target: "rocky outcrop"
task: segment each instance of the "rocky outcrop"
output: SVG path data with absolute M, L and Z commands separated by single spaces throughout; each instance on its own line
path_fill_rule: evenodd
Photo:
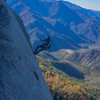
M 25 30 L 22 20 L 17 15 L 14 11 L 7 6 L 4 0 L 2 0 L 2 5 L 0 8 L 0 100 L 52 100 L 52 98 L 49 91 L 43 78 L 42 73 L 39 67 L 35 57 L 32 51 L 32 49 L 28 34 Z

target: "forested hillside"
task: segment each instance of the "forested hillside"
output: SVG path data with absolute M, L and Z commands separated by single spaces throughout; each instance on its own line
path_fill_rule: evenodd
M 99 100 L 100 96 L 100 89 L 92 88 L 94 87 L 89 86 L 89 84 L 85 83 L 86 82 L 82 79 L 78 79 L 69 75 L 69 74 L 64 73 L 64 71 L 62 71 L 56 68 L 55 67 L 52 63 L 54 62 L 52 60 L 48 60 L 40 57 L 38 55 L 37 59 L 38 57 L 39 64 L 45 79 L 49 89 L 50 89 L 52 95 L 54 99 L 55 100 Z

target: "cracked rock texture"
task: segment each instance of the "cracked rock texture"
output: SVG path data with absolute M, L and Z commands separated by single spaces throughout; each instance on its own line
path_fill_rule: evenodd
M 29 37 L 27 32 L 26 32 L 22 21 L 16 13 L 10 8 L 9 8 L 5 2 L 5 0 L 1 0 L 1 2 L 3 6 L 1 7 L 0 8 L 0 100 L 52 100 L 52 98 L 49 91 L 43 78 L 42 73 L 39 67 L 35 57 L 32 51 L 32 49 Z

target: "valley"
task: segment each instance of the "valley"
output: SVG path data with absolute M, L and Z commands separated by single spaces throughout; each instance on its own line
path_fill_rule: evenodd
M 84 66 L 78 62 L 77 63 L 71 62 L 73 61 L 66 60 L 66 58 L 63 60 L 62 61 L 60 56 L 60 60 L 58 56 L 62 54 L 60 53 L 64 50 L 60 51 L 59 50 L 59 54 L 56 53 L 58 55 L 57 58 L 54 54 L 54 53 L 43 52 L 38 55 L 37 58 L 41 69 L 48 86 L 55 100 L 60 100 L 61 97 L 62 99 L 61 100 L 65 100 L 69 98 L 69 100 L 72 100 L 74 98 L 73 100 L 77 100 L 99 100 L 100 96 L 100 80 L 99 82 L 100 77 L 100 73 L 96 71 L 100 71 L 100 70 L 96 69 L 95 71 L 90 68 L 94 66 L 92 66 L 88 68 L 86 67 L 88 66 Z M 81 91 L 80 89 L 85 92 L 82 92 L 80 92 L 80 93 L 81 94 L 77 94 L 79 93 L 78 91 Z M 76 86 L 76 90 L 73 90 L 75 85 L 77 85 L 77 87 Z M 70 55 L 67 54 L 68 59 Z M 64 93 L 65 95 L 66 93 L 65 98 L 64 97 Z M 65 82 L 63 83 L 59 83 L 61 82 Z M 66 82 L 70 82 L 69 83 L 65 83 Z M 72 85 L 71 87 L 68 85 Z M 58 96 L 58 99 L 57 98 L 56 96 Z M 80 87 L 81 88 L 77 88 L 78 87 Z M 68 89 L 69 87 L 70 91 Z M 85 93 L 84 97 L 83 95 Z M 75 92 L 76 94 L 74 94 Z M 88 94 L 88 98 L 87 96 Z M 83 50 L 82 51 L 83 53 Z M 58 77 L 60 78 L 57 78 Z

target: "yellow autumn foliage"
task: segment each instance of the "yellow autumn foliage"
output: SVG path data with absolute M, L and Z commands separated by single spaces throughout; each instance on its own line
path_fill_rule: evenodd
M 60 100 L 60 98 L 64 98 L 61 100 L 74 100 L 74 99 L 71 98 L 77 98 L 75 100 L 85 100 L 89 100 L 89 97 L 84 88 L 83 88 L 79 85 L 77 84 L 73 85 L 73 83 L 69 80 L 65 79 L 67 80 L 62 80 L 59 74 L 56 74 L 48 70 L 45 72 L 43 72 L 44 77 L 48 86 L 48 87 L 50 90 L 54 98 L 55 96 L 56 100 Z

